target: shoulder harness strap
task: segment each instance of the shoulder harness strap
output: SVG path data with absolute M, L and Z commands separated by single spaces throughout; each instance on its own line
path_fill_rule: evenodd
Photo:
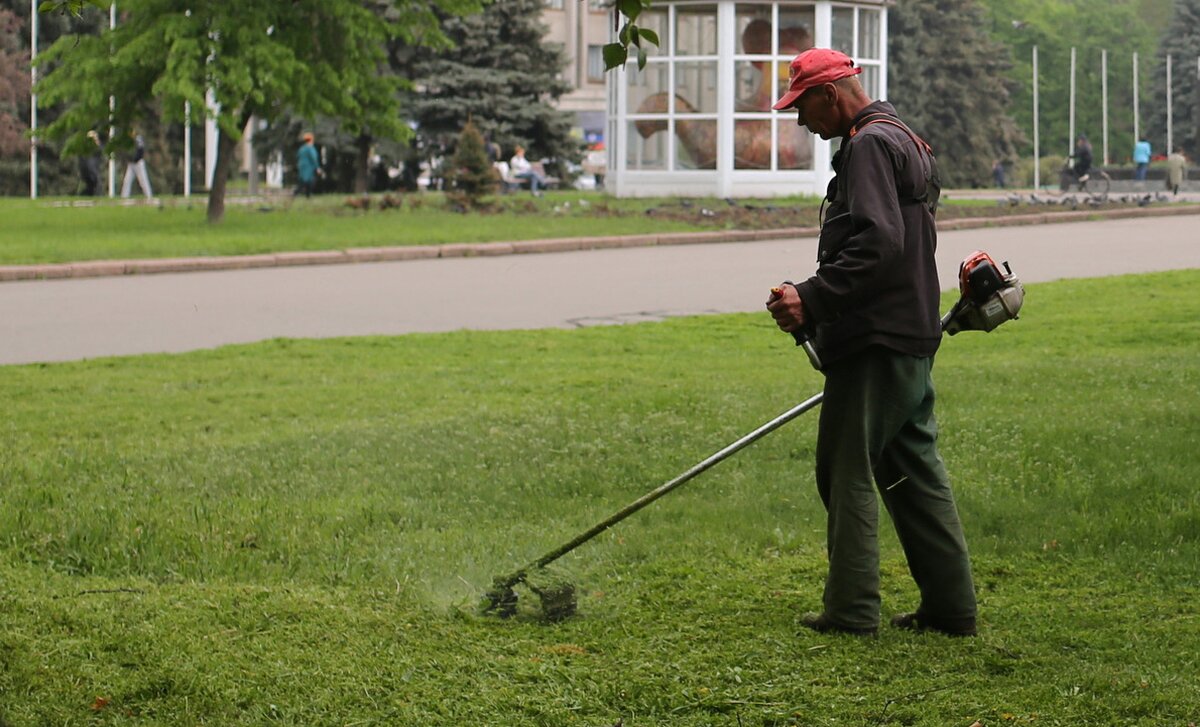
M 936 213 L 940 197 L 940 180 L 936 168 L 936 163 L 931 146 L 916 134 L 906 125 L 888 114 L 877 112 L 867 116 L 857 125 L 851 128 L 849 136 L 852 140 L 861 130 L 870 125 L 878 123 L 885 123 L 899 128 L 905 132 L 918 148 L 924 150 L 928 159 L 928 167 L 926 173 L 926 191 L 915 200 L 927 204 L 931 213 Z

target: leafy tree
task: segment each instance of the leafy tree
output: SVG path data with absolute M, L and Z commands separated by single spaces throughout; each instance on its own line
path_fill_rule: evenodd
M 24 136 L 30 124 L 29 86 L 30 14 L 31 8 L 28 0 L 0 0 L 0 13 L 10 19 L 0 22 L 4 39 L 0 44 L 8 59 L 0 61 L 0 85 L 10 90 L 0 94 L 8 96 L 8 102 L 0 102 L 8 111 L 9 148 L 0 151 L 0 195 L 28 195 L 30 151 L 30 140 Z M 60 156 L 62 150 L 44 135 L 44 127 L 56 119 L 61 109 L 54 106 L 43 106 L 38 113 L 38 185 L 41 194 L 75 194 L 80 186 L 77 160 Z M 107 24 L 107 14 L 87 7 L 81 16 L 69 14 L 43 14 L 38 21 L 39 49 L 43 50 L 66 33 L 96 33 L 102 21 Z M 107 135 L 106 123 L 101 133 Z M 151 159 L 152 169 L 156 164 L 156 159 Z
M 566 63 L 561 47 L 543 42 L 545 27 L 541 24 L 542 0 L 502 0 L 488 5 L 482 14 L 459 18 L 445 18 L 441 27 L 455 48 L 437 52 L 420 49 L 395 54 L 400 74 L 411 73 L 416 91 L 406 97 L 406 111 L 417 124 L 418 143 L 432 155 L 453 147 L 464 124 L 473 116 L 480 131 L 508 150 L 518 143 L 529 148 L 532 157 L 549 157 L 560 160 L 579 158 L 579 144 L 570 137 L 571 116 L 554 108 L 554 102 L 572 88 L 560 75 Z
M 989 8 L 991 35 L 1009 48 L 1012 67 L 1008 74 L 1014 85 L 1009 110 L 1026 137 L 1021 153 L 1032 153 L 1032 47 L 1038 46 L 1040 138 L 1042 154 L 1066 155 L 1074 146 L 1069 132 L 1070 48 L 1076 47 L 1076 134 L 1086 133 L 1094 146 L 1097 163 L 1101 163 L 1103 120 L 1101 50 L 1108 50 L 1108 104 L 1110 156 L 1113 162 L 1129 162 L 1134 141 L 1133 132 L 1132 53 L 1138 52 L 1143 120 L 1159 112 L 1145 103 L 1158 30 L 1150 23 L 1160 16 L 1161 0 L 979 0 Z
M 264 157 L 281 149 L 288 159 L 293 159 L 302 130 L 310 130 L 315 133 L 325 161 L 323 188 L 362 194 L 372 189 L 385 188 L 388 183 L 378 177 L 378 166 L 372 167 L 371 160 L 376 154 L 391 164 L 401 158 L 413 135 L 407 124 L 391 129 L 396 106 L 387 99 L 378 98 L 356 110 L 345 111 L 340 117 L 320 116 L 308 119 L 291 109 L 277 115 L 266 128 L 255 134 L 255 147 Z M 388 74 L 398 89 L 411 90 L 412 84 L 407 77 L 397 74 L 395 68 L 402 65 L 390 62 L 392 57 L 399 49 L 419 49 L 444 50 L 452 45 L 440 28 L 441 18 L 467 15 L 482 10 L 480 0 L 428 0 L 400 3 L 395 0 L 364 0 L 364 4 L 373 12 L 387 19 L 399 33 L 386 43 L 389 61 L 378 64 L 375 74 Z M 400 133 L 378 134 L 378 128 L 386 128 Z
M 30 89 L 29 54 L 21 40 L 24 24 L 13 12 L 0 8 L 0 155 L 12 155 L 28 151 L 29 143 L 23 136 L 28 127 L 19 110 L 23 102 L 27 105 Z
M 1147 123 L 1148 137 L 1155 149 L 1168 153 L 1166 126 L 1166 55 L 1173 58 L 1172 73 L 1173 80 L 1172 109 L 1172 142 L 1175 147 L 1182 148 L 1190 159 L 1200 158 L 1200 84 L 1197 80 L 1197 64 L 1200 57 L 1200 0 L 1176 0 L 1173 16 L 1163 35 L 1158 54 L 1151 96 L 1153 107 L 1162 111 L 1151 116 Z
M 111 4 L 106 0 L 46 0 L 38 5 L 40 13 L 52 13 L 81 15 L 83 11 L 87 6 L 91 6 L 99 8 L 107 8 Z
M 903 118 L 933 147 L 938 158 L 943 184 L 957 186 L 983 186 L 989 182 L 994 159 L 1012 159 L 1019 134 L 1008 112 L 1009 89 L 1005 74 L 1009 67 L 1003 48 L 989 39 L 981 29 L 984 15 L 973 0 L 901 0 L 889 14 L 889 56 L 892 66 L 889 76 L 889 96 Z
M 181 120 L 185 100 L 195 109 L 205 109 L 205 90 L 212 89 L 220 109 L 215 118 L 221 130 L 214 178 L 208 201 L 208 220 L 215 223 L 223 218 L 225 190 L 237 141 L 251 116 L 269 119 L 287 107 L 303 114 L 345 116 L 354 124 L 372 123 L 377 132 L 399 136 L 404 131 L 397 115 L 381 113 L 376 105 L 395 104 L 394 79 L 373 72 L 384 57 L 383 44 L 398 32 L 394 21 L 353 0 L 242 0 L 238 2 L 198 3 L 193 0 L 124 0 L 122 18 L 116 29 L 96 35 L 60 39 L 40 60 L 53 68 L 39 86 L 45 104 L 64 103 L 68 109 L 45 129 L 48 137 L 65 138 L 69 149 L 86 146 L 85 131 L 108 116 L 108 94 L 117 99 L 112 124 L 123 132 L 156 112 L 154 100 L 167 120 Z

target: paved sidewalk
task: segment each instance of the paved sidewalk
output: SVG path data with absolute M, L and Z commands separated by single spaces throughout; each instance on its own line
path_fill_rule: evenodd
M 100 356 L 185 351 L 279 337 L 311 338 L 421 332 L 586 326 L 662 319 L 670 316 L 734 312 L 762 312 L 768 288 L 783 279 L 805 277 L 815 268 L 815 238 L 741 242 L 734 245 L 672 245 L 545 254 L 171 274 L 92 279 L 12 282 L 0 285 L 0 363 L 63 361 Z M 939 239 L 938 262 L 943 288 L 954 288 L 958 262 L 973 249 L 988 250 L 998 261 L 1009 260 L 1024 282 L 1200 267 L 1197 215 L 947 231 Z M 1035 317 L 1039 302 L 1034 292 L 1025 303 L 1030 318 Z
M 133 260 L 106 260 L 56 264 L 0 266 L 0 283 L 27 280 L 46 280 L 281 267 L 422 260 L 441 258 L 486 257 L 530 253 L 562 252 L 619 248 L 755 241 L 816 237 L 820 229 L 811 227 L 747 231 L 735 230 L 532 240 L 528 241 L 426 246 L 379 247 L 338 250 L 247 255 Z M 964 218 L 938 221 L 939 232 L 990 227 L 1036 225 L 1107 219 L 1119 219 L 1200 214 L 1200 205 L 1171 204 L 1110 210 L 1044 211 L 998 217 Z

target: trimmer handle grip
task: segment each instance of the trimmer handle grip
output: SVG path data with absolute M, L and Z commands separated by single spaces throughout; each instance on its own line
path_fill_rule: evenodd
M 810 362 L 814 369 L 820 371 L 822 368 L 822 364 L 813 344 L 811 338 L 806 330 L 802 329 L 797 331 L 792 331 L 791 334 L 795 341 L 798 347 L 803 347 L 806 354 Z M 771 289 L 772 299 L 779 297 L 782 293 L 782 289 L 777 287 Z M 791 281 L 785 281 L 785 284 L 791 284 Z

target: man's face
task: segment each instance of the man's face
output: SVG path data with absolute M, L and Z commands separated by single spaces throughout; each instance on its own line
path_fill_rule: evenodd
M 797 111 L 797 125 L 806 127 L 812 132 L 827 140 L 842 134 L 836 127 L 835 107 L 836 95 L 826 91 L 831 86 L 827 84 L 810 89 L 800 96 L 793 106 Z

